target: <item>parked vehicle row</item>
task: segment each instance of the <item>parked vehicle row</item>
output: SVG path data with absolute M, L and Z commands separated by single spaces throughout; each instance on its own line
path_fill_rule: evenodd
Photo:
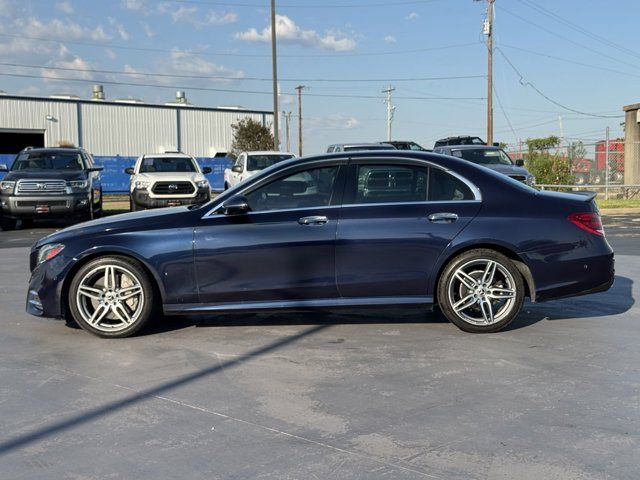
M 75 218 L 79 220 L 94 219 L 102 214 L 102 187 L 99 173 L 103 168 L 95 165 L 91 154 L 81 148 L 53 147 L 51 148 L 28 148 L 19 153 L 11 166 L 0 165 L 0 171 L 8 172 L 0 183 L 0 202 L 1 224 L 3 230 L 13 230 L 18 220 L 26 224 L 37 218 Z

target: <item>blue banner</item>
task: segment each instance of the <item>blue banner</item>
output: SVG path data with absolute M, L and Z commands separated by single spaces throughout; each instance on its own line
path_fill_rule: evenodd
M 119 193 L 128 193 L 130 176 L 123 171 L 127 168 L 134 166 L 137 157 L 123 156 L 115 155 L 117 156 L 94 156 L 96 165 L 105 167 L 101 175 L 103 192 L 106 194 Z M 201 168 L 206 167 L 210 167 L 213 171 L 206 176 L 210 183 L 212 190 L 223 190 L 224 186 L 224 168 L 230 168 L 233 164 L 233 160 L 228 157 L 198 157 L 197 160 Z M 14 154 L 0 154 L 0 164 L 5 164 L 10 167 L 16 155 Z M 4 172 L 0 172 L 0 180 L 5 174 Z

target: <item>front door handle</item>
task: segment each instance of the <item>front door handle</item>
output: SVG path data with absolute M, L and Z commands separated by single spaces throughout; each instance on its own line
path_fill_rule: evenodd
M 303 217 L 298 220 L 298 223 L 302 225 L 322 225 L 326 224 L 329 220 L 326 216 L 309 216 L 307 217 Z
M 428 221 L 435 223 L 453 223 L 458 219 L 458 215 L 454 213 L 435 213 L 428 216 Z

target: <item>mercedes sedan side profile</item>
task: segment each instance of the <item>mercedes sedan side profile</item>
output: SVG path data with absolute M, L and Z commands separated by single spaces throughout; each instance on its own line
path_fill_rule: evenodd
M 602 291 L 613 285 L 614 255 L 606 240 L 593 195 L 542 192 L 491 170 L 460 159 L 431 153 L 387 150 L 338 153 L 279 162 L 201 206 L 186 206 L 118 215 L 73 226 L 39 240 L 32 248 L 30 263 L 32 273 L 27 298 L 27 312 L 38 316 L 72 318 L 84 329 L 101 337 L 127 337 L 161 314 L 214 314 L 242 310 L 397 305 L 438 305 L 448 320 L 467 332 L 495 332 L 507 326 L 520 312 L 525 296 L 535 302 Z

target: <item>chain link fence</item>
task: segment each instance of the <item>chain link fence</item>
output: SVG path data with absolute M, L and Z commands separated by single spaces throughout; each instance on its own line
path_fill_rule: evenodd
M 506 149 L 512 160 L 523 159 L 525 166 L 537 179 L 538 187 L 542 189 L 565 190 L 592 190 L 608 198 L 640 199 L 640 182 L 630 177 L 638 172 L 625 175 L 625 156 L 630 155 L 640 162 L 640 141 L 627 145 L 622 138 L 586 142 L 565 140 L 553 147 L 530 149 L 525 143 Z

